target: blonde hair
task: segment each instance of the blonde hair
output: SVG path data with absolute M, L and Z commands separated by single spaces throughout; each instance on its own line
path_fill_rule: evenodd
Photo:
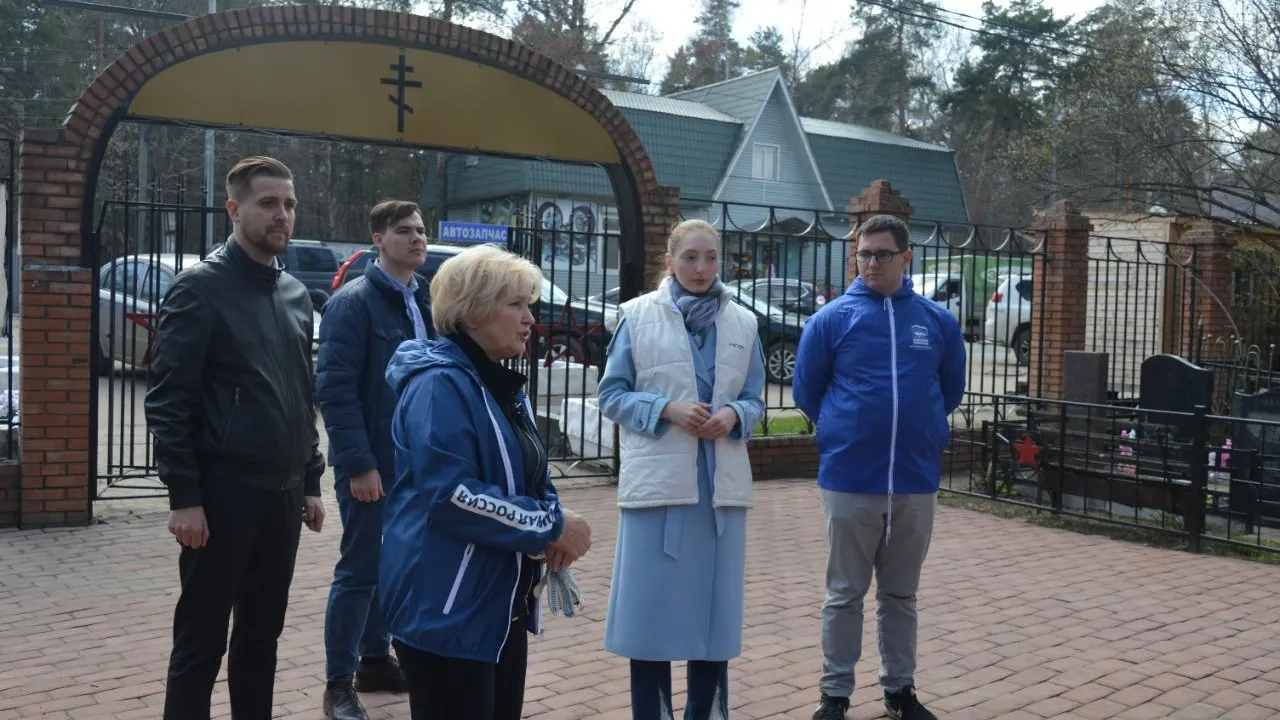
M 481 322 L 491 317 L 501 304 L 527 291 L 531 300 L 539 296 L 543 279 L 542 271 L 525 258 L 489 244 L 485 244 L 470 248 L 443 262 L 437 271 L 430 285 L 433 325 L 441 336 L 463 331 L 465 322 Z
M 718 231 L 708 222 L 698 219 L 691 219 L 680 222 L 672 229 L 667 242 L 667 254 L 673 257 L 677 254 L 681 242 L 691 233 L 699 231 L 707 232 L 713 237 L 718 249 L 722 244 L 721 236 Z M 669 267 L 663 276 L 670 278 L 673 274 Z

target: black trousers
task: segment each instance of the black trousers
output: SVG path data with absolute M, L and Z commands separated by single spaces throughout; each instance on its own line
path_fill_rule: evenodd
M 711 718 L 728 718 L 728 663 L 720 661 L 689 661 L 686 666 L 687 684 L 686 706 L 683 717 L 687 720 L 707 720 Z M 664 661 L 642 661 L 632 659 L 631 663 L 632 713 L 633 720 L 656 720 L 673 717 L 671 663 Z
M 208 543 L 201 549 L 182 548 L 179 559 L 181 593 L 174 612 L 173 647 L 169 663 L 164 720 L 207 720 L 210 716 L 211 693 L 227 647 L 228 622 L 234 613 L 228 661 L 228 684 L 233 720 L 270 720 L 272 711 L 278 639 L 282 631 L 300 536 L 303 507 L 303 489 L 263 490 L 224 482 L 204 489 L 203 506 L 209 531 Z
M 521 720 L 527 665 L 528 635 L 525 621 L 521 619 L 512 623 L 507 641 L 496 664 L 440 656 L 411 648 L 396 640 L 392 641 L 408 684 L 411 720 Z

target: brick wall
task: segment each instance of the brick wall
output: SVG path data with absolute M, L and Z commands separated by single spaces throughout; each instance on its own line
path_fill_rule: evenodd
M 85 193 L 98 182 L 91 162 L 139 89 L 160 71 L 195 55 L 283 38 L 386 42 L 473 59 L 551 89 L 593 116 L 612 136 L 628 176 L 633 179 L 644 219 L 647 263 L 660 258 L 679 197 L 678 190 L 659 188 L 647 153 L 621 113 L 595 88 L 568 69 L 517 43 L 469 28 L 415 15 L 326 5 L 244 8 L 195 18 L 145 39 L 100 73 L 71 110 L 60 130 L 27 131 L 20 141 L 20 236 L 25 264 L 21 291 L 22 375 L 20 389 L 23 418 L 21 463 L 24 480 L 23 525 L 86 523 L 90 516 L 90 458 L 95 449 L 90 437 L 92 271 L 100 258 L 82 256 L 82 229 L 91 227 L 94 210 Z
M 764 436 L 751 438 L 748 443 L 748 451 L 751 463 L 754 481 L 793 478 L 816 478 L 818 470 L 818 457 L 814 435 L 792 435 L 790 436 Z
M 1031 315 L 1030 395 L 1055 399 L 1061 395 L 1065 351 L 1085 349 L 1087 314 L 1087 289 L 1089 280 L 1088 247 L 1092 225 L 1072 203 L 1062 200 L 1050 208 L 1037 213 L 1032 230 L 1045 245 L 1046 260 L 1032 264 L 1037 308 Z
M 21 350 L 20 406 L 23 413 L 19 457 L 22 468 L 21 525 L 32 526 L 85 523 L 90 518 L 89 477 L 90 430 L 92 278 L 91 271 L 81 266 L 81 228 L 87 160 L 78 157 L 80 149 L 65 142 L 65 136 L 59 131 L 29 131 L 22 136 L 20 160 L 20 237 L 25 265 L 20 288 Z
M 667 250 L 667 240 L 674 225 L 679 224 L 680 190 L 676 187 L 663 186 L 654 189 L 642 198 L 645 207 L 644 214 L 645 252 L 645 290 L 651 290 L 656 288 L 666 270 L 664 258 Z
M 850 221 L 855 227 L 875 215 L 892 215 L 907 222 L 914 211 L 910 201 L 893 188 L 887 180 L 881 179 L 873 182 L 858 195 L 850 199 L 846 209 Z M 854 252 L 856 248 L 851 245 L 847 254 L 846 282 L 850 284 L 857 278 L 857 266 Z

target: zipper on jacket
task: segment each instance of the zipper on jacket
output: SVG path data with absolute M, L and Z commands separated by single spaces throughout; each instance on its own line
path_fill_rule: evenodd
M 491 405 L 491 395 L 477 374 L 472 376 L 480 387 L 482 399 L 496 437 L 507 481 L 509 495 L 515 495 L 515 479 L 511 460 L 504 437 Z M 521 552 L 515 551 L 517 574 L 515 583 L 510 594 L 508 609 L 506 615 L 508 619 L 512 617 L 514 610 L 516 594 L 519 588 L 519 579 L 523 561 Z M 508 621 L 499 650 L 493 662 L 500 660 L 501 653 L 510 637 L 510 622 Z M 492 404 L 497 404 L 497 400 L 493 397 Z
M 885 298 L 885 307 L 888 313 L 890 336 L 890 344 L 892 407 L 892 420 L 889 453 L 887 496 L 887 507 L 885 537 L 887 543 L 891 535 L 892 515 L 892 502 L 894 487 L 894 474 L 899 417 L 899 403 L 898 370 L 895 315 L 891 296 Z
M 446 615 L 450 614 L 454 604 L 462 582 L 475 548 L 474 543 L 469 543 L 466 547 L 449 594 L 442 613 Z
M 276 351 L 276 360 L 283 380 L 285 396 L 285 418 L 287 427 L 286 432 L 288 439 L 288 452 L 287 456 L 292 471 L 295 448 L 295 436 L 293 417 L 293 405 L 294 399 L 290 379 L 287 368 L 284 345 L 285 329 L 282 325 L 280 311 L 276 301 L 277 289 L 273 289 L 269 296 L 269 300 L 276 329 L 275 347 Z M 282 479 L 281 489 L 285 489 L 289 477 L 287 473 Z
M 227 446 L 230 431 L 239 407 L 240 401 L 240 387 L 236 386 L 234 393 L 233 405 L 224 424 L 220 440 L 220 450 L 225 451 Z

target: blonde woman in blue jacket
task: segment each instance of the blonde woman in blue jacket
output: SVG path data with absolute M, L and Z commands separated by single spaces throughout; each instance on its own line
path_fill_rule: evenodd
M 605 649 L 630 659 L 633 720 L 673 718 L 670 662 L 688 661 L 686 720 L 728 718 L 728 661 L 740 654 L 745 582 L 746 514 L 752 503 L 751 472 L 745 443 L 763 411 L 764 362 L 754 314 L 734 302 L 719 279 L 720 239 L 713 227 L 703 221 L 686 221 L 673 228 L 666 257 L 669 274 L 657 290 L 625 303 L 598 392 L 602 413 L 620 427 L 619 530 L 605 634 Z

